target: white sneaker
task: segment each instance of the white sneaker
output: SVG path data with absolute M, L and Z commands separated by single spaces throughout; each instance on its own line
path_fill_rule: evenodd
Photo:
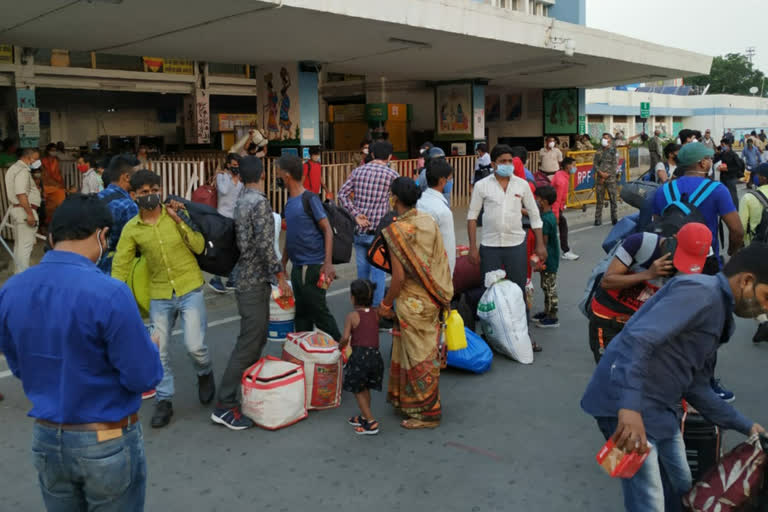
M 581 257 L 571 251 L 567 251 L 569 252 L 564 253 L 562 257 L 564 260 L 573 261 L 577 260 Z

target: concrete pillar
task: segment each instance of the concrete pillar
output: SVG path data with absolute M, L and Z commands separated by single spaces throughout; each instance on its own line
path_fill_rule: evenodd
M 298 83 L 300 110 L 300 144 L 304 146 L 320 145 L 320 108 L 318 80 L 318 71 L 306 66 L 301 66 L 298 72 L 299 84 Z
M 23 47 L 15 47 L 15 63 L 19 66 L 15 73 L 14 79 L 16 88 L 15 95 L 16 114 L 17 122 L 16 128 L 21 148 L 39 146 L 40 129 L 39 120 L 39 112 L 36 105 L 36 98 L 35 89 L 30 79 L 34 76 L 34 54 L 25 52 Z
M 474 140 L 479 141 L 485 139 L 485 85 L 481 84 L 473 84 L 472 88 L 473 100 L 473 108 L 472 115 L 473 123 L 472 130 Z
M 208 83 L 208 67 L 206 63 L 199 63 L 195 62 L 195 82 L 193 92 L 184 98 L 183 107 L 183 117 L 185 136 L 185 143 L 190 144 L 209 144 L 211 139 L 210 99 L 207 87 Z
M 605 117 L 604 115 L 604 120 L 606 131 L 607 132 L 612 134 L 613 136 L 614 132 L 614 128 L 613 115 L 606 115 Z

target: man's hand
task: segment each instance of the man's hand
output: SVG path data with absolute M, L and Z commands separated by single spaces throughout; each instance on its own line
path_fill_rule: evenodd
M 616 431 L 611 438 L 617 447 L 627 452 L 637 452 L 642 454 L 648 451 L 647 439 L 641 414 L 639 412 L 627 409 L 620 409 L 618 415 L 618 425 Z
M 667 253 L 662 256 L 653 262 L 651 267 L 648 271 L 652 279 L 660 277 L 668 276 L 672 274 L 674 269 L 673 261 L 672 261 L 670 253 Z
M 321 274 L 324 274 L 325 279 L 329 284 L 336 279 L 336 273 L 334 268 L 332 264 L 327 262 L 322 265 L 321 270 Z
M 370 222 L 364 214 L 360 214 L 355 217 L 355 219 L 358 225 L 361 229 L 366 229 L 370 227 L 371 226 Z
M 469 257 L 470 262 L 474 265 L 480 265 L 480 256 L 479 249 L 476 247 L 472 247 L 470 248 Z
M 539 258 L 542 264 L 546 262 L 548 255 L 547 250 L 544 244 L 542 243 L 541 243 L 536 245 L 535 249 L 535 253 Z
M 751 428 L 749 433 L 751 437 L 752 436 L 758 434 L 766 435 L 766 430 L 759 424 L 755 423 Z
M 286 279 L 284 274 L 280 273 L 278 277 L 278 287 L 281 297 L 289 297 L 293 296 L 292 290 Z
M 184 210 L 184 205 L 178 201 L 171 200 L 167 206 L 166 205 L 166 210 L 169 216 L 178 224 L 182 222 L 182 220 L 179 216 L 177 212 L 179 210 Z
M 36 220 L 33 212 L 29 212 L 28 214 L 27 212 L 26 224 L 31 227 L 35 227 L 37 224 L 37 220 Z

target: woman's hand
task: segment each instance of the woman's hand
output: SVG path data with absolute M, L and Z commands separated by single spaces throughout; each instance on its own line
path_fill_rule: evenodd
M 382 318 L 388 319 L 392 319 L 394 316 L 394 312 L 391 306 L 386 306 L 384 301 L 382 301 L 377 311 L 378 315 Z

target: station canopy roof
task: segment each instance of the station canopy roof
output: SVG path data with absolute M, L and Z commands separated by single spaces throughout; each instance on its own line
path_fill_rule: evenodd
M 513 85 L 519 87 L 594 87 L 653 81 L 709 73 L 712 58 L 549 18 L 522 14 L 493 7 L 485 0 L 85 0 L 7 0 L 0 23 L 0 42 L 29 47 L 52 48 L 143 56 L 185 58 L 215 62 L 253 64 L 305 61 L 317 62 L 327 71 L 429 81 L 488 79 L 492 85 Z M 565 55 L 565 46 L 573 47 L 574 56 Z

